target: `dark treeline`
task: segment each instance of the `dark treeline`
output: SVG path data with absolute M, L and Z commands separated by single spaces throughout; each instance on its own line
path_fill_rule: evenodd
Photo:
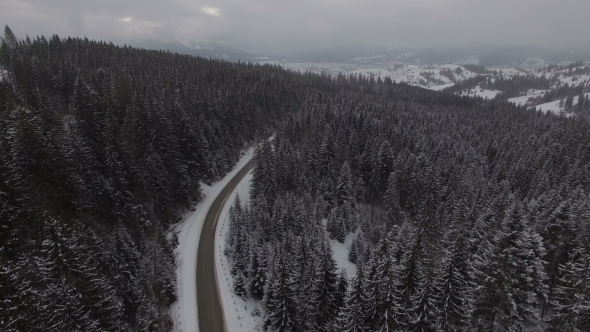
M 236 201 L 231 214 L 226 253 L 231 260 L 235 294 L 263 301 L 265 327 L 270 331 L 522 331 L 528 328 L 551 331 L 590 331 L 590 277 L 589 273 L 590 235 L 590 125 L 585 121 L 568 119 L 517 108 L 506 103 L 486 102 L 464 105 L 451 96 L 441 97 L 439 102 L 421 90 L 395 87 L 406 92 L 406 101 L 400 101 L 385 94 L 309 95 L 297 112 L 280 125 L 273 143 L 265 142 L 257 149 L 248 206 Z M 341 242 L 352 239 L 348 258 L 358 266 L 357 274 L 351 277 L 337 270 L 329 239 Z
M 18 41 L 7 27 L 0 48 L 0 331 L 139 331 L 172 329 L 168 309 L 176 298 L 173 249 L 177 243 L 175 236 L 167 236 L 170 226 L 201 199 L 200 182 L 216 181 L 233 166 L 246 146 L 270 134 L 285 115 L 298 110 L 306 95 L 312 91 L 322 91 L 330 95 L 353 90 L 373 91 L 379 82 L 355 77 L 332 79 L 326 76 L 292 73 L 277 67 L 214 61 L 158 51 L 150 51 L 76 38 L 40 37 Z

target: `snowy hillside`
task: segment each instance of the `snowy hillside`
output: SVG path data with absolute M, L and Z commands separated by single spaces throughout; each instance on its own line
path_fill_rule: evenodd
M 573 111 L 568 111 L 563 99 L 558 100 L 534 106 L 532 107 L 536 107 L 536 109 L 545 113 L 547 112 L 551 112 L 559 115 L 562 114 L 569 117 L 575 114 Z M 573 102 L 572 109 L 578 108 L 579 101 L 578 99 L 574 99 Z M 585 93 L 584 96 L 586 98 L 590 98 L 590 93 Z
M 393 56 L 379 55 L 355 58 L 347 63 L 320 63 L 277 61 L 266 61 L 262 63 L 277 64 L 285 68 L 301 72 L 321 73 L 333 76 L 340 74 L 364 76 L 383 79 L 387 77 L 397 82 L 439 91 L 444 90 L 458 95 L 491 99 L 496 98 L 509 101 L 515 104 L 530 107 L 536 106 L 542 110 L 561 114 L 564 108 L 558 109 L 563 100 L 568 98 L 577 98 L 580 94 L 590 92 L 590 67 L 589 63 L 575 62 L 551 64 L 540 58 L 529 58 L 517 67 L 503 66 L 483 67 L 478 65 L 478 56 L 461 58 L 455 63 L 424 65 L 407 62 L 413 53 Z
M 455 64 L 432 65 L 424 66 L 426 65 L 409 64 L 398 62 L 377 64 L 373 63 L 365 63 L 364 58 L 358 58 L 346 63 L 309 63 L 274 61 L 268 61 L 263 63 L 277 64 L 285 68 L 301 72 L 323 73 L 334 76 L 341 74 L 358 74 L 366 76 L 378 77 L 383 78 L 388 77 L 398 83 L 405 83 L 434 90 L 439 90 L 453 85 L 455 81 L 460 81 L 478 76 L 478 74 L 467 69 L 464 66 Z

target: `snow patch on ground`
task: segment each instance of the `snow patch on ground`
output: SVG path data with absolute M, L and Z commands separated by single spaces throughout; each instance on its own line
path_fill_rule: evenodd
M 466 92 L 459 94 L 462 96 L 476 97 L 481 97 L 485 99 L 492 99 L 496 97 L 496 95 L 500 93 L 502 91 L 496 90 L 492 90 L 481 88 L 480 86 L 477 86 L 473 89 L 471 89 L 471 93 L 467 92 L 469 91 L 464 91 Z
M 571 76 L 563 77 L 560 78 L 562 83 L 565 84 L 567 83 L 570 86 L 577 86 L 590 80 L 590 75 L 585 74 L 583 75 L 575 75 Z
M 518 106 L 522 105 L 526 105 L 527 102 L 529 98 L 542 96 L 547 92 L 551 90 L 543 90 L 529 89 L 525 95 L 508 99 L 508 101 L 513 103 L 517 105 Z
M 435 86 L 428 88 L 431 89 L 429 90 L 440 91 L 446 88 L 454 86 L 455 83 L 450 83 L 446 84 Z
M 356 275 L 357 266 L 348 259 L 348 255 L 352 242 L 354 238 L 355 234 L 349 232 L 346 236 L 344 243 L 340 243 L 339 241 L 335 240 L 331 240 L 331 245 L 333 252 L 333 256 L 336 262 L 338 270 L 344 269 L 346 272 L 349 279 L 350 279 Z
M 244 299 L 235 295 L 233 291 L 234 280 L 230 272 L 230 267 L 227 258 L 224 254 L 226 236 L 229 229 L 229 221 L 228 214 L 236 195 L 238 194 L 243 204 L 248 204 L 249 190 L 253 172 L 249 172 L 241 181 L 230 195 L 223 206 L 219 216 L 219 223 L 216 228 L 215 243 L 215 256 L 218 282 L 225 319 L 227 331 L 263 331 L 263 324 L 261 303 L 250 298 Z M 256 311 L 259 315 L 255 315 Z
M 199 331 L 198 325 L 196 296 L 197 292 L 196 287 L 196 276 L 197 254 L 198 245 L 204 220 L 209 209 L 215 199 L 226 185 L 233 177 L 247 162 L 251 160 L 253 153 L 253 148 L 250 148 L 238 162 L 235 168 L 230 172 L 221 180 L 211 186 L 204 184 L 200 184 L 205 198 L 196 208 L 196 210 L 189 213 L 184 220 L 177 225 L 175 231 L 178 235 L 179 244 L 175 251 L 175 255 L 177 263 L 177 285 L 178 301 L 171 306 L 170 313 L 174 324 L 173 331 L 178 332 L 190 332 Z
M 560 102 L 560 100 L 550 102 L 534 106 L 537 110 L 542 112 L 545 113 L 550 112 L 560 115 L 563 109 L 563 108 L 559 106 Z
M 563 113 L 564 111 L 564 107 L 560 107 L 561 100 L 557 100 L 550 102 L 534 106 L 537 110 L 542 112 L 544 113 L 551 112 L 561 116 L 562 112 L 566 117 L 571 117 L 575 115 L 572 113 Z M 573 101 L 573 106 L 575 107 L 578 103 L 578 98 L 576 97 Z M 587 96 L 590 96 L 590 93 L 586 93 L 583 95 Z M 565 97 L 564 100 L 565 102 Z
M 487 69 L 491 71 L 496 71 L 498 75 L 499 74 L 505 79 L 511 78 L 514 76 L 522 75 L 526 75 L 527 71 L 523 71 L 523 69 L 515 68 L 507 66 L 493 66 L 491 67 L 487 67 Z

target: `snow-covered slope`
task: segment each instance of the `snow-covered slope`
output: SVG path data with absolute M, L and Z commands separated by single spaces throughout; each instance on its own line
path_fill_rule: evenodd
M 540 89 L 538 84 L 530 85 L 535 89 L 524 87 L 524 91 L 519 96 L 506 99 L 516 105 L 537 106 L 540 110 L 561 113 L 559 106 L 559 100 L 564 98 L 563 93 L 569 94 L 590 91 L 590 63 L 573 62 L 556 64 L 551 64 L 541 58 L 535 57 L 529 58 L 517 67 L 503 66 L 497 66 L 485 68 L 473 66 L 478 60 L 477 56 L 469 57 L 453 63 L 429 65 L 424 65 L 406 62 L 413 54 L 408 54 L 401 57 L 396 57 L 380 55 L 356 58 L 346 63 L 316 63 L 277 61 L 267 61 L 263 63 L 277 64 L 289 69 L 302 72 L 324 73 L 333 76 L 340 74 L 350 75 L 351 74 L 383 79 L 387 77 L 398 83 L 405 83 L 433 90 L 442 90 L 453 86 L 460 82 L 470 82 L 468 87 L 460 89 L 456 94 L 464 96 L 479 97 L 491 99 L 503 94 L 501 90 L 488 88 L 486 82 L 509 81 L 513 79 L 522 81 L 523 77 L 529 80 L 545 80 L 543 84 L 549 89 Z M 544 95 L 555 91 L 563 91 L 558 94 Z M 506 90 L 512 92 L 507 96 L 514 96 L 514 90 Z M 514 89 L 510 84 L 506 84 L 510 89 Z M 470 81 L 464 80 L 475 79 Z
M 379 64 L 371 63 L 365 64 L 363 59 L 355 59 L 355 62 L 343 63 L 316 63 L 271 61 L 263 62 L 265 63 L 282 65 L 285 68 L 301 72 L 323 73 L 334 76 L 341 74 L 360 74 L 366 76 L 379 77 L 383 80 L 386 76 L 398 83 L 402 82 L 413 85 L 435 90 L 440 90 L 446 87 L 451 86 L 457 81 L 461 81 L 468 78 L 476 77 L 478 74 L 471 71 L 460 65 L 454 64 L 431 65 L 427 66 L 412 64 L 408 64 L 401 62 L 390 62 Z
M 522 96 L 511 98 L 507 100 L 509 101 L 517 105 L 517 106 L 522 105 L 526 105 L 529 99 L 530 98 L 541 97 L 547 92 L 551 90 L 541 90 L 531 89 L 527 91 L 527 93 Z
M 465 91 L 460 93 L 461 96 L 477 97 L 481 97 L 485 99 L 492 99 L 496 97 L 496 95 L 502 92 L 498 90 L 492 90 L 486 89 L 478 85 L 473 89 L 471 89 L 469 93 L 469 91 Z
M 570 112 L 569 113 L 565 111 L 565 107 L 563 105 L 563 100 L 561 99 L 550 102 L 534 106 L 538 110 L 545 113 L 550 112 L 560 115 L 562 114 L 569 117 L 574 116 L 574 114 Z M 573 106 L 575 107 L 578 103 L 578 99 L 574 97 Z M 590 91 L 589 93 L 585 93 L 584 96 L 586 97 L 590 96 Z

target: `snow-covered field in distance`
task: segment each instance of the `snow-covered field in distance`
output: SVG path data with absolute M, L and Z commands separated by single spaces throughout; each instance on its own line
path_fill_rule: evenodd
M 434 90 L 440 90 L 454 84 L 450 77 L 451 75 L 455 81 L 459 81 L 477 76 L 479 74 L 469 71 L 465 67 L 456 64 L 424 65 L 410 64 L 399 62 L 370 63 L 366 64 L 362 62 L 336 63 L 317 63 L 295 62 L 271 61 L 266 61 L 261 63 L 275 64 L 291 70 L 302 72 L 322 73 L 335 76 L 341 73 L 346 75 L 353 74 L 360 74 L 366 76 L 383 79 L 387 76 L 397 83 L 405 83 Z M 444 75 L 440 73 L 451 73 Z M 456 70 L 460 67 L 460 72 Z
M 545 113 L 547 112 L 551 112 L 559 115 L 563 113 L 564 111 L 564 107 L 559 105 L 562 103 L 562 99 L 550 102 L 534 106 L 538 110 Z M 573 103 L 574 108 L 578 103 L 578 98 L 574 98 Z M 564 113 L 563 115 L 567 116 L 568 117 L 574 116 L 574 114 L 570 113 Z M 584 96 L 590 96 L 590 91 L 589 93 L 585 93 Z

